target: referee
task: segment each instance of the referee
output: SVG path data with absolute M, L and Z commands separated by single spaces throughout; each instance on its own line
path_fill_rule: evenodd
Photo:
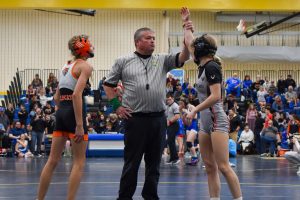
M 124 164 L 120 184 L 119 195 L 118 200 L 131 200 L 136 190 L 138 171 L 143 154 L 146 166 L 145 181 L 142 193 L 143 198 L 147 200 L 152 200 L 159 199 L 157 192 L 157 188 L 159 179 L 159 169 L 161 157 L 166 131 L 167 122 L 165 114 L 165 101 L 166 73 L 176 67 L 181 67 L 190 55 L 187 47 L 191 44 L 193 36 L 192 33 L 193 26 L 191 21 L 189 21 L 189 12 L 187 8 L 182 8 L 181 12 L 184 28 L 184 38 L 185 44 L 183 50 L 177 54 L 153 54 L 155 47 L 155 32 L 149 28 L 141 28 L 136 31 L 134 35 L 134 39 L 136 51 L 126 56 L 117 59 L 112 68 L 104 84 L 104 89 L 110 102 L 117 114 L 125 119 L 125 130 L 124 141 L 125 145 L 124 152 Z M 119 102 L 114 89 L 117 85 L 120 79 L 124 87 L 122 103 Z

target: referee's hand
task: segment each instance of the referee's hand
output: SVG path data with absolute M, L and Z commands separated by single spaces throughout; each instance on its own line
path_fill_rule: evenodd
M 130 108 L 126 108 L 122 106 L 120 106 L 116 111 L 117 115 L 124 119 L 128 119 L 128 118 L 133 116 L 129 113 L 132 113 L 132 110 Z

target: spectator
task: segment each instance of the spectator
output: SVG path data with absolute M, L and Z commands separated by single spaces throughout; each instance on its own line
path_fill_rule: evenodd
M 5 111 L 5 113 L 9 120 L 11 126 L 13 124 L 14 118 L 14 111 L 15 111 L 13 107 L 12 103 L 8 103 L 7 108 Z
M 35 90 L 31 84 L 30 85 L 29 84 L 26 92 L 26 97 L 29 99 L 27 100 L 31 100 L 32 96 L 36 95 L 36 88 Z
M 285 89 L 286 85 L 285 80 L 284 81 L 282 74 L 277 82 L 277 86 L 278 92 L 280 95 L 285 93 Z
M 297 98 L 297 93 L 294 91 L 292 86 L 288 86 L 288 89 L 286 93 L 285 92 L 285 97 L 287 101 L 288 105 L 296 96 Z
M 287 125 L 287 133 L 288 137 L 292 136 L 296 133 L 300 133 L 300 121 L 296 115 L 289 115 L 289 121 Z
M 251 80 L 249 75 L 245 75 L 243 82 L 243 95 L 246 96 L 244 97 L 248 99 L 251 98 L 252 94 L 251 87 L 253 83 L 252 80 Z
M 285 81 L 285 89 L 287 90 L 289 86 L 292 86 L 294 89 L 296 87 L 296 83 L 294 79 L 292 79 L 292 75 L 287 75 L 287 79 Z
M 26 139 L 29 139 L 29 137 L 26 132 L 26 129 L 22 128 L 21 123 L 17 121 L 17 122 L 14 123 L 14 126 L 11 130 L 10 128 L 9 134 L 9 138 L 13 140 L 20 139 L 21 134 L 24 134 Z M 15 142 L 14 143 L 15 145 Z
M 10 128 L 10 123 L 9 119 L 5 113 L 5 109 L 4 107 L 0 107 L 0 123 L 1 127 L 4 127 L 5 131 L 6 131 L 8 132 Z
M 266 105 L 266 101 L 265 97 L 267 94 L 267 93 L 262 85 L 261 87 L 260 85 L 259 91 L 257 93 L 257 102 L 259 103 L 260 107 L 264 106 Z
M 183 91 L 188 87 L 189 83 L 189 77 L 186 77 L 182 85 L 182 89 Z
M 175 103 L 176 101 L 177 103 L 180 99 L 180 98 L 183 94 L 182 87 L 180 83 L 176 85 L 176 90 L 174 94 Z
M 32 130 L 32 136 L 31 151 L 35 156 L 39 157 L 43 156 L 41 154 L 41 146 L 42 140 L 46 126 L 45 118 L 44 117 L 40 108 L 37 108 L 36 111 L 35 117 L 33 118 L 31 122 Z M 35 152 L 35 145 L 37 145 L 37 149 Z
M 265 121 L 264 128 L 266 128 L 270 125 L 269 124 L 268 122 L 271 120 L 273 120 L 273 116 L 270 110 L 270 108 L 265 108 L 265 119 L 264 117 Z
M 259 154 L 263 153 L 262 152 L 261 144 L 261 140 L 260 136 L 262 129 L 263 129 L 265 120 L 262 118 L 261 113 L 258 113 L 256 118 L 254 132 L 255 140 L 256 152 Z
M 173 89 L 175 88 L 173 87 L 171 82 L 168 82 L 166 85 L 166 93 L 174 93 Z
M 265 77 L 265 79 L 263 85 L 263 86 L 266 92 L 267 91 L 268 93 L 269 89 L 270 85 L 271 87 L 271 83 L 268 78 L 269 77 Z
M 26 158 L 27 157 L 33 157 L 33 154 L 29 151 L 28 146 L 28 142 L 29 141 L 25 140 L 25 134 L 21 134 L 19 139 L 17 139 L 15 146 L 15 155 L 18 155 L 16 156 L 21 158 L 24 157 Z
M 235 100 L 236 101 L 233 95 L 231 94 L 229 94 L 226 98 L 224 102 L 226 106 L 224 107 L 226 107 L 225 111 L 226 111 L 227 114 L 230 109 L 233 109 L 234 105 Z
M 194 96 L 197 96 L 197 92 L 195 88 L 194 88 L 190 83 L 184 91 L 184 93 L 187 97 L 188 96 L 191 94 Z
M 175 90 L 177 83 L 177 81 L 176 81 L 171 73 L 168 73 L 166 81 L 166 85 L 170 84 L 169 88 L 170 87 L 174 88 L 172 89 Z
M 41 105 L 41 107 L 47 106 L 46 105 L 47 100 L 48 102 L 48 97 L 47 99 L 45 88 L 41 88 L 38 93 L 38 98 Z
M 280 96 L 278 94 L 275 98 L 275 100 L 272 105 L 272 110 L 276 112 L 283 112 L 284 110 L 284 105 L 282 101 Z
M 247 153 L 251 153 L 253 151 L 254 139 L 254 135 L 252 131 L 247 124 L 246 124 L 243 131 L 242 132 L 238 141 L 238 142 L 241 146 L 241 149 L 243 154 Z
M 270 92 L 274 93 L 277 92 L 277 88 L 276 88 L 274 80 L 273 82 L 272 80 L 269 86 L 268 93 L 272 93 Z
M 104 115 L 105 114 L 100 114 L 99 120 L 97 121 L 97 125 L 95 126 L 95 130 L 99 135 L 99 133 L 103 133 L 105 131 L 106 125 L 106 119 Z
M 198 98 L 194 95 L 191 93 L 188 95 L 188 100 L 190 103 L 191 104 L 196 107 L 198 104 L 199 106 L 199 102 L 200 103 Z
M 45 134 L 53 134 L 55 127 L 56 121 L 54 120 L 56 120 L 54 116 L 47 114 L 45 116 L 46 127 L 45 125 L 46 129 L 45 130 Z
M 295 114 L 299 117 L 300 117 L 300 102 L 299 98 L 294 98 L 289 104 L 290 113 Z
M 276 95 L 275 95 L 274 91 L 269 89 L 269 93 L 265 96 L 266 102 L 267 103 L 265 104 L 272 105 L 275 100 Z
M 104 91 L 103 84 L 105 81 L 106 77 L 104 76 L 99 82 L 98 87 L 99 92 L 100 90 L 100 99 L 102 99 L 102 94 L 103 96 L 105 92 Z
M 25 127 L 28 116 L 28 113 L 24 105 L 22 103 L 20 106 L 20 109 L 18 113 L 18 117 L 21 124 L 21 125 Z
M 260 155 L 264 157 L 267 156 L 275 157 L 276 156 L 275 152 L 276 150 L 277 142 L 279 142 L 279 137 L 278 130 L 277 128 L 273 126 L 273 122 L 274 121 L 270 120 L 268 122 L 268 127 L 263 129 L 261 135 L 261 139 L 263 151 L 264 153 Z M 270 145 L 269 147 L 269 151 L 270 152 L 266 153 L 266 145 Z
M 237 115 L 233 109 L 230 109 L 228 115 L 230 123 L 230 125 L 229 138 L 236 142 L 237 142 L 238 133 L 241 127 L 242 123 L 239 115 Z
M 33 89 L 37 89 L 38 90 L 42 88 L 43 87 L 43 83 L 41 79 L 39 78 L 39 74 L 36 74 L 34 79 L 33 80 L 31 84 L 33 88 Z
M 117 114 L 113 113 L 112 112 L 109 116 L 109 122 L 112 126 L 111 131 L 114 132 L 119 132 L 119 123 Z
M 254 131 L 255 129 L 255 125 L 256 117 L 258 113 L 255 107 L 254 108 L 254 104 L 250 104 L 248 110 L 247 108 L 246 117 L 246 122 L 248 125 L 250 129 L 250 130 Z
M 49 90 L 53 89 L 53 85 L 56 84 L 57 80 L 57 79 L 53 73 L 50 73 L 47 81 L 47 87 Z
M 226 93 L 227 95 L 231 94 L 237 97 L 240 97 L 241 89 L 241 81 L 238 77 L 237 73 L 234 73 L 232 77 L 226 80 L 225 87 L 226 88 L 227 86 Z
M 53 114 L 55 111 L 54 107 L 52 106 L 51 105 L 51 101 L 47 101 L 45 107 L 44 105 L 43 110 L 44 114 L 49 115 Z

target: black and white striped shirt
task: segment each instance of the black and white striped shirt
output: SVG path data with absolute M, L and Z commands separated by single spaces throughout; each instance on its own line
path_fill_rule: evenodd
M 117 59 L 112 68 L 106 80 L 105 81 L 105 85 L 113 87 L 117 85 L 120 79 L 124 87 L 124 91 L 122 101 L 122 106 L 130 108 L 135 112 L 141 112 L 145 113 L 154 112 L 160 112 L 165 110 L 166 90 L 166 76 L 167 72 L 179 66 L 178 60 L 179 54 L 154 54 L 147 58 L 144 58 L 138 55 L 138 53 L 134 53 Z M 147 83 L 149 86 L 147 90 L 146 87 Z

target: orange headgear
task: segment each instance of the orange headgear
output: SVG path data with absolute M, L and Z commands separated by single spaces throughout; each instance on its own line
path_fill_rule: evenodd
M 91 51 L 91 45 L 89 40 L 83 37 L 80 37 L 80 39 L 74 43 L 74 52 L 81 57 L 94 57 L 94 53 L 92 52 Z

